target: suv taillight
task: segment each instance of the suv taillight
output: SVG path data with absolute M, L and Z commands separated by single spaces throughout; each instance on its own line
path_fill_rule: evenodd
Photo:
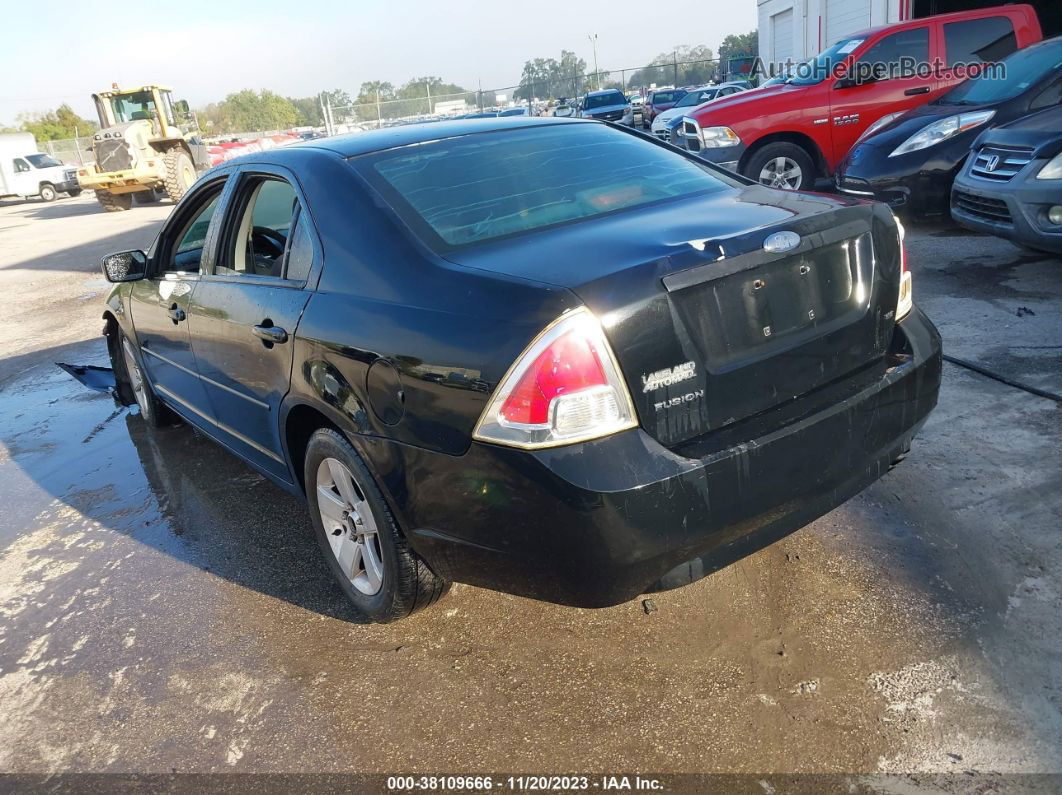
M 548 447 L 590 440 L 637 426 L 635 410 L 618 365 L 597 319 L 588 309 L 580 308 L 564 315 L 545 329 L 518 358 L 500 383 L 476 426 L 473 437 L 478 440 L 530 449 Z

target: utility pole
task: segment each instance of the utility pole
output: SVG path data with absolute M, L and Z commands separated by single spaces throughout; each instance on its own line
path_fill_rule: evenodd
M 430 87 L 430 83 L 426 82 L 427 103 L 428 107 L 428 115 L 430 116 L 432 113 L 431 100 Z
M 329 126 L 327 114 L 325 109 L 324 96 L 323 92 L 318 96 L 322 118 L 324 123 L 326 136 L 330 135 L 331 133 Z
M 678 86 L 677 68 L 678 64 L 677 57 L 677 50 L 673 52 L 674 68 L 674 73 L 673 86 L 677 88 Z
M 382 127 L 381 103 L 380 102 L 380 93 L 378 89 L 376 91 L 376 106 L 378 117 L 378 129 Z
M 325 98 L 326 100 L 326 108 L 328 120 L 328 124 L 331 130 L 330 134 L 335 134 L 335 124 L 330 100 L 330 96 L 326 94 Z
M 594 66 L 598 91 L 601 87 L 601 78 L 600 73 L 598 70 L 598 65 L 596 49 L 596 43 L 599 35 L 595 34 L 588 34 L 588 38 L 592 44 L 593 50 Z

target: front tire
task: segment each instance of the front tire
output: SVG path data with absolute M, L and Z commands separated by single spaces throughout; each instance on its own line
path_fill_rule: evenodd
M 164 156 L 165 180 L 164 178 L 165 191 L 168 197 L 175 202 L 179 201 L 195 181 L 197 176 L 194 165 L 190 156 L 184 149 L 176 147 L 168 150 Z
M 449 582 L 437 576 L 414 553 L 396 523 L 382 495 L 361 458 L 343 435 L 331 428 L 321 428 L 310 437 L 304 461 L 304 479 L 311 518 L 318 543 L 335 578 L 356 609 L 373 622 L 386 623 L 403 618 L 438 601 L 449 590 Z
M 138 406 L 142 417 L 147 425 L 154 428 L 175 424 L 178 420 L 177 415 L 160 401 L 143 371 L 135 346 L 122 330 L 118 329 L 115 345 L 116 349 L 111 351 L 112 365 L 119 385 L 119 397 L 126 401 L 132 398 Z
M 795 144 L 784 142 L 778 142 L 765 145 L 749 158 L 741 172 L 745 176 L 767 186 L 785 190 L 809 190 L 814 186 L 816 171 L 813 160 L 804 149 Z
M 132 203 L 132 195 L 128 193 L 122 194 L 114 194 L 107 191 L 97 190 L 95 193 L 97 200 L 104 210 L 108 212 L 114 212 L 125 211 L 131 209 Z
M 40 186 L 39 193 L 40 199 L 45 202 L 52 202 L 56 200 L 57 196 L 57 192 L 53 185 L 46 183 Z

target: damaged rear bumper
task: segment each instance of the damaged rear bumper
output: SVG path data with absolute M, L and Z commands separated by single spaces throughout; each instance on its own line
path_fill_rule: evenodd
M 892 462 L 909 448 L 912 439 L 936 403 L 941 375 L 941 338 L 932 324 L 917 308 L 898 325 L 890 356 L 870 369 L 797 400 L 669 450 L 638 429 L 588 443 L 530 452 L 476 443 L 464 456 L 452 457 L 395 444 L 376 461 L 389 461 L 380 477 L 415 549 L 438 573 L 458 581 L 554 602 L 587 607 L 617 604 L 645 592 L 687 584 L 799 528 L 844 502 L 888 471 Z

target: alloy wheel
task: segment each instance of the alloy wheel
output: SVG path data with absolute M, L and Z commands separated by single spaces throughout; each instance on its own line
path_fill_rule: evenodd
M 803 176 L 800 165 L 790 158 L 783 156 L 779 156 L 767 161 L 762 168 L 758 178 L 762 184 L 786 190 L 795 190 L 800 187 Z
M 333 554 L 343 572 L 356 590 L 371 597 L 381 590 L 384 578 L 384 566 L 377 526 L 372 510 L 352 473 L 342 462 L 334 458 L 324 458 L 318 467 L 316 489 L 321 520 Z

